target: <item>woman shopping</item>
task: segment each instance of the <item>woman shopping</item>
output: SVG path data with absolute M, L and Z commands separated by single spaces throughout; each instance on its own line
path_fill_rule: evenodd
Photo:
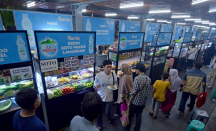
M 178 90 L 182 82 L 179 76 L 178 75 L 178 71 L 175 69 L 170 69 L 170 72 L 169 73 L 171 78 L 170 79 L 171 88 L 169 89 L 167 89 L 166 94 L 166 98 L 165 100 L 160 107 L 160 108 L 165 115 L 166 113 L 167 118 L 170 114 L 170 112 L 175 103 L 177 94 L 177 90 Z
M 120 76 L 119 85 L 118 94 L 117 107 L 116 114 L 113 115 L 117 117 L 120 116 L 121 116 L 120 108 L 120 104 L 124 101 L 127 105 L 129 100 L 129 95 L 133 87 L 133 83 L 132 74 L 131 67 L 127 64 L 123 64 L 121 69 L 122 73 Z

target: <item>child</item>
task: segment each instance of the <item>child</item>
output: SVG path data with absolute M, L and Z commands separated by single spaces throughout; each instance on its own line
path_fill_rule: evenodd
M 168 72 L 166 72 L 162 74 L 161 79 L 162 80 L 158 80 L 154 83 L 153 87 L 154 86 L 153 94 L 152 103 L 152 109 L 149 113 L 152 117 L 154 119 L 158 118 L 157 117 L 158 112 L 161 104 L 165 101 L 166 91 L 168 88 L 169 90 L 171 86 L 170 85 L 170 76 Z M 169 79 L 169 81 L 166 81 L 166 79 Z M 156 108 L 155 106 L 156 103 Z

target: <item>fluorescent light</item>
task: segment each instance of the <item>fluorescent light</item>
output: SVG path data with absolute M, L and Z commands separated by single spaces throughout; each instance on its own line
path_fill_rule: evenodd
M 209 26 L 215 26 L 216 24 L 209 24 Z
M 169 24 L 173 22 L 167 22 Z
M 85 9 L 83 9 L 82 12 L 87 12 L 87 10 Z
M 202 22 L 202 24 L 209 24 L 209 22 Z
M 128 16 L 128 19 L 139 19 L 139 17 L 133 16 Z
M 195 23 L 206 23 L 210 21 L 208 21 L 195 21 Z
M 201 26 L 199 25 L 192 25 L 195 26 Z
M 124 4 L 120 5 L 119 9 L 120 8 L 128 8 L 137 7 L 144 6 L 144 5 L 143 1 L 142 3 L 138 3 Z
M 118 14 L 114 13 L 106 13 L 105 16 L 116 16 Z
M 186 23 L 176 23 L 182 25 L 186 25 Z
M 161 22 L 164 23 L 162 22 L 166 23 L 168 21 L 166 20 L 157 20 L 157 22 Z
M 209 10 L 209 13 L 216 12 L 216 9 L 212 9 L 214 10 Z
M 194 0 L 192 3 L 192 5 L 197 4 L 208 1 L 209 0 L 195 0 L 197 1 Z
M 30 7 L 35 6 L 35 2 L 31 2 L 27 4 L 27 7 Z
M 215 23 L 209 23 L 209 25 L 215 25 Z
M 145 19 L 148 21 L 154 21 L 156 19 Z
M 150 15 L 152 13 L 170 13 L 172 11 L 170 10 L 156 10 L 154 11 L 149 11 Z
M 185 21 L 201 21 L 201 19 L 185 19 Z
M 189 15 L 172 15 L 171 18 L 189 18 L 191 16 Z

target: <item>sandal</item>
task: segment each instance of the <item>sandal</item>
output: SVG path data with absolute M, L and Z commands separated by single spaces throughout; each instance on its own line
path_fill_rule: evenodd
M 180 112 L 180 116 L 183 116 L 184 114 L 184 112 Z

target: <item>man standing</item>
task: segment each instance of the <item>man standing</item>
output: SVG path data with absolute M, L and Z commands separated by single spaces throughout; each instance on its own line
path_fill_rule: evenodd
M 147 100 L 148 92 L 150 86 L 151 80 L 149 77 L 144 74 L 145 70 L 145 68 L 144 64 L 140 63 L 139 62 L 136 66 L 136 74 L 139 76 L 135 77 L 133 89 L 132 90 L 130 99 L 128 104 L 129 110 L 129 118 L 130 124 L 126 127 L 129 131 L 130 129 L 131 123 L 133 115 L 136 114 L 136 123 L 134 129 L 134 131 L 139 131 L 140 129 L 142 117 L 142 113 L 145 106 Z
M 35 114 L 36 110 L 40 105 L 40 101 L 39 96 L 37 90 L 29 88 L 25 89 L 24 89 L 18 92 L 15 96 L 16 103 L 21 107 L 21 110 L 17 111 L 15 115 L 14 116 L 13 120 L 13 124 L 15 131 L 45 131 L 47 130 L 45 125 Z
M 108 86 L 118 87 L 117 86 L 117 77 L 115 73 L 111 72 L 112 66 L 112 62 L 109 60 L 104 60 L 103 62 L 103 66 L 104 72 L 101 72 L 97 74 L 95 78 L 94 84 L 95 88 L 96 86 L 97 92 L 100 96 L 101 97 L 103 102 L 104 102 L 105 113 L 108 118 L 108 123 L 111 123 L 111 108 L 113 100 L 113 90 L 109 89 Z M 98 124 L 98 129 L 102 130 L 102 113 L 98 118 L 97 122 Z
M 186 105 L 189 107 L 189 111 L 193 110 L 196 98 L 198 97 L 200 90 L 201 84 L 202 82 L 202 88 L 203 88 L 202 92 L 204 93 L 205 92 L 206 82 L 206 74 L 199 69 L 202 67 L 202 61 L 201 63 L 200 61 L 195 63 L 195 69 L 189 70 L 191 71 L 186 72 L 183 78 L 183 83 L 185 86 L 185 87 L 182 94 L 181 101 L 179 107 L 180 115 L 182 116 L 184 115 L 185 105 L 190 95 L 190 104 Z
M 186 63 L 186 65 L 190 70 L 193 66 L 193 62 L 194 62 L 198 49 L 197 51 L 196 45 L 194 42 L 192 45 L 192 49 L 189 50 L 187 56 L 188 54 L 188 59 Z

